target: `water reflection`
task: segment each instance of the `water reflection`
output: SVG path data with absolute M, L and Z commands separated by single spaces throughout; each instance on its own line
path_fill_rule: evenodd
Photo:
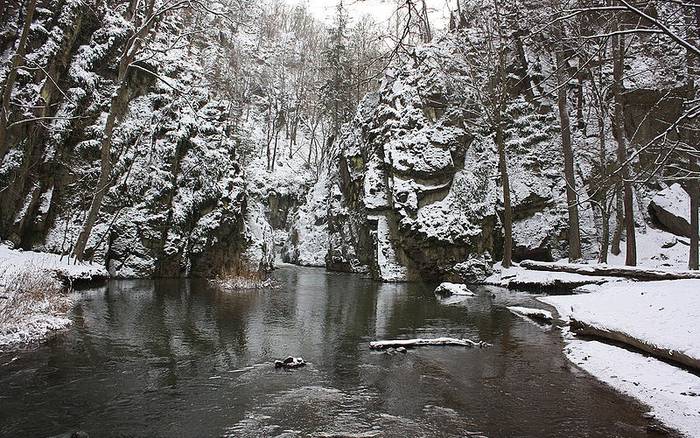
M 20 359 L 0 368 L 0 436 L 50 436 L 82 429 L 94 436 L 260 436 L 330 434 L 358 434 L 370 436 L 563 436 L 644 436 L 647 423 L 642 417 L 642 409 L 572 368 L 562 356 L 559 334 L 511 315 L 504 306 L 532 304 L 532 295 L 475 287 L 477 297 L 440 303 L 429 285 L 377 284 L 361 277 L 285 266 L 275 274 L 285 287 L 278 291 L 222 292 L 202 281 L 114 281 L 103 289 L 82 293 L 74 310 L 75 324 L 68 332 L 40 348 L 19 354 Z M 488 349 L 426 348 L 397 355 L 370 352 L 366 344 L 373 339 L 444 335 L 481 339 L 494 345 Z M 273 369 L 272 360 L 289 355 L 303 356 L 310 365 L 293 373 Z M 0 363 L 7 363 L 12 356 L 0 355 Z

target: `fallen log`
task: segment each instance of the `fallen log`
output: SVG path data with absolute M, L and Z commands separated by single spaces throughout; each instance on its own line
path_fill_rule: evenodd
M 570 322 L 571 330 L 580 335 L 590 336 L 621 343 L 660 359 L 681 365 L 700 372 L 700 359 L 688 355 L 682 352 L 666 349 L 631 336 L 623 332 L 600 328 L 582 321 L 572 318 Z
M 615 277 L 620 277 L 647 281 L 666 280 L 693 279 L 700 279 L 700 272 L 692 271 L 667 271 L 656 269 L 650 269 L 634 267 L 601 265 L 569 264 L 558 264 L 525 260 L 520 263 L 520 267 L 524 269 L 538 271 L 571 273 L 590 276 Z
M 553 317 L 552 313 L 546 310 L 540 309 L 522 307 L 514 306 L 510 306 L 506 308 L 513 313 L 517 315 L 522 317 L 526 317 L 539 322 L 550 323 L 553 321 Z
M 389 348 L 399 348 L 397 347 L 412 348 L 422 346 L 453 346 L 476 347 L 482 347 L 490 345 L 482 341 L 474 341 L 467 339 L 460 339 L 444 337 L 439 338 L 427 339 L 386 340 L 384 341 L 374 341 L 369 344 L 370 349 L 377 350 L 381 350 Z

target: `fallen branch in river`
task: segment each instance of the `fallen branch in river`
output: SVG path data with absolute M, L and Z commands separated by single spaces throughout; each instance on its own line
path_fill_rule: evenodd
M 410 348 L 422 346 L 453 346 L 476 347 L 490 346 L 486 343 L 481 341 L 478 342 L 467 339 L 460 339 L 444 337 L 439 338 L 427 339 L 386 340 L 384 341 L 376 341 L 370 342 L 370 349 L 377 350 L 381 350 L 389 348 L 395 348 L 399 347 Z
M 513 306 L 508 306 L 508 310 L 515 314 L 520 316 L 529 318 L 538 322 L 551 323 L 553 319 L 553 315 L 549 311 L 541 309 L 530 308 Z
M 540 262 L 525 260 L 520 263 L 520 267 L 528 270 L 554 272 L 562 272 L 593 276 L 621 277 L 647 281 L 664 280 L 691 279 L 700 279 L 700 272 L 686 271 L 667 271 L 655 269 L 649 269 L 634 267 L 613 266 L 605 265 L 564 264 Z

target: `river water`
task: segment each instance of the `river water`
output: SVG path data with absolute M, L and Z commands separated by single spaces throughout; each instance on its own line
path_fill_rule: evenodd
M 477 297 L 458 302 L 442 302 L 431 293 L 435 285 L 403 284 L 378 284 L 356 275 L 332 273 L 319 269 L 284 266 L 273 274 L 283 285 L 281 290 L 226 293 L 197 281 L 112 281 L 107 287 L 79 293 L 73 311 L 74 326 L 46 344 L 25 351 L 0 354 L 0 435 L 16 437 L 70 436 L 73 431 L 86 431 L 91 437 L 326 436 L 448 436 L 531 437 L 556 436 L 577 437 L 646 436 L 650 422 L 643 417 L 644 408 L 600 384 L 565 359 L 557 330 L 513 316 L 504 307 L 508 305 L 533 305 L 533 295 L 475 286 Z M 395 355 L 368 350 L 369 340 L 445 335 L 482 340 L 494 345 L 488 348 L 426 347 Z M 310 365 L 295 371 L 276 370 L 271 362 L 289 355 L 302 356 Z

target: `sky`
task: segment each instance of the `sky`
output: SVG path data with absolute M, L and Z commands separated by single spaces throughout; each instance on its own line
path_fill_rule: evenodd
M 364 15 L 370 15 L 379 23 L 388 22 L 394 12 L 396 0 L 344 0 L 344 3 L 352 18 L 356 19 Z M 453 7 L 455 7 L 456 0 L 426 0 L 428 7 L 431 11 L 430 16 L 431 20 L 431 24 L 434 29 L 444 29 L 448 21 L 449 11 L 448 3 Z M 286 0 L 291 4 L 297 4 L 306 3 L 310 9 L 319 19 L 327 22 L 331 22 L 336 5 L 336 0 Z

